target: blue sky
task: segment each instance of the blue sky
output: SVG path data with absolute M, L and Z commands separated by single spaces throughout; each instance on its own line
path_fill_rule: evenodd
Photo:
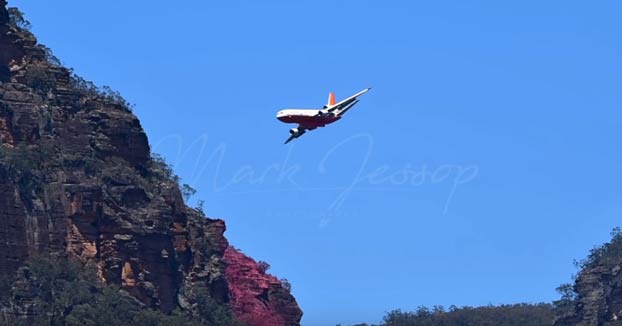
M 200 191 L 193 200 L 204 199 L 208 215 L 226 220 L 231 243 L 259 260 L 271 262 L 273 274 L 289 279 L 304 313 L 303 326 L 317 326 L 379 321 L 385 312 L 394 309 L 413 309 L 420 305 L 474 305 L 556 300 L 555 288 L 574 274 L 573 259 L 583 258 L 591 247 L 607 240 L 611 228 L 622 224 L 620 131 L 622 126 L 622 27 L 619 20 L 622 4 L 618 1 L 579 2 L 559 1 L 378 1 L 362 0 L 240 1 L 34 1 L 14 0 L 32 22 L 35 34 L 69 66 L 88 79 L 120 90 L 135 107 L 154 149 L 173 163 L 178 174 Z M 274 119 L 281 108 L 323 106 L 330 90 L 343 97 L 366 87 L 375 87 L 343 121 L 284 146 L 289 127 Z

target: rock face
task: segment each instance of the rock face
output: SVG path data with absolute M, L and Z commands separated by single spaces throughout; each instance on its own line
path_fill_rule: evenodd
M 45 47 L 38 45 L 34 36 L 27 31 L 10 24 L 5 0 L 0 1 L 0 274 L 8 275 L 15 272 L 28 258 L 36 255 L 67 256 L 96 264 L 102 282 L 118 284 L 146 305 L 169 311 L 178 308 L 191 309 L 192 301 L 188 294 L 198 288 L 207 288 L 211 296 L 219 303 L 226 304 L 232 299 L 232 308 L 240 318 L 257 320 L 256 325 L 298 325 L 302 314 L 294 299 L 276 279 L 254 273 L 240 272 L 258 268 L 255 262 L 230 248 L 224 236 L 225 226 L 223 221 L 206 218 L 196 210 L 186 206 L 172 172 L 160 161 L 151 157 L 148 141 L 139 121 L 120 98 L 95 90 L 93 86 L 74 76 L 66 69 L 55 64 Z M 262 290 L 258 299 L 265 308 L 249 310 L 242 302 Z
M 578 293 L 578 299 L 573 313 L 558 320 L 554 325 L 561 326 L 579 325 L 584 326 L 617 325 L 613 322 L 619 321 L 622 325 L 622 275 L 620 266 L 612 268 L 608 268 L 604 266 L 599 266 L 583 271 L 578 278 L 575 286 Z
M 554 326 L 605 326 L 622 325 L 622 230 L 616 229 L 612 234 L 612 241 L 601 246 L 594 248 L 586 260 L 580 262 L 581 270 L 575 279 L 575 283 L 572 288 L 572 298 L 560 301 L 562 304 L 557 316 Z
M 261 326 L 290 325 L 298 323 L 301 318 L 301 312 L 297 305 L 291 300 L 286 281 L 281 281 L 271 275 L 267 274 L 257 262 L 243 254 L 235 248 L 230 247 L 225 251 L 226 277 L 229 282 L 231 305 L 238 314 L 239 318 L 251 325 Z

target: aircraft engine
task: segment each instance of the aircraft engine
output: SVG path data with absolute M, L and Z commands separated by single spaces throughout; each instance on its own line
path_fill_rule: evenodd
M 305 134 L 306 130 L 302 129 L 302 130 L 298 128 L 294 128 L 290 130 L 290 134 L 295 137 L 299 137 Z

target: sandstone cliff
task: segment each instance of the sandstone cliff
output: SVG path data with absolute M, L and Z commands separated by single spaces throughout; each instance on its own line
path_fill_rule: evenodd
M 278 280 L 259 273 L 247 272 L 258 268 L 254 261 L 237 252 L 233 252 L 224 236 L 225 226 L 223 221 L 206 218 L 200 212 L 185 205 L 178 185 L 167 166 L 151 155 L 147 138 L 138 119 L 119 96 L 113 92 L 99 90 L 58 64 L 48 50 L 39 44 L 31 33 L 9 21 L 5 0 L 0 1 L 0 274 L 13 274 L 28 258 L 36 255 L 67 256 L 96 264 L 102 282 L 118 284 L 146 305 L 170 312 L 176 308 L 192 309 L 192 291 L 204 287 L 216 301 L 225 305 L 231 301 L 233 310 L 242 320 L 253 321 L 254 325 L 298 325 L 302 314 L 294 299 Z
M 584 260 L 577 263 L 581 269 L 576 277 L 574 285 L 565 285 L 564 298 L 556 303 L 558 310 L 555 326 L 607 326 L 622 325 L 622 232 L 619 228 L 612 232 L 612 241 L 591 250 L 590 255 Z
M 291 300 L 286 281 L 281 281 L 271 275 L 265 273 L 265 269 L 252 259 L 243 254 L 235 248 L 229 247 L 225 252 L 225 260 L 227 264 L 226 271 L 230 291 L 231 305 L 241 320 L 245 321 L 252 325 L 258 326 L 288 325 L 300 317 L 300 311 L 297 306 L 290 304 Z

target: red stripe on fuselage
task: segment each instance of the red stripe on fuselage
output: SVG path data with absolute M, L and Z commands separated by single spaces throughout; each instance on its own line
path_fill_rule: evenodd
M 323 116 L 293 115 L 287 115 L 277 118 L 281 121 L 287 123 L 296 123 L 302 126 L 310 129 L 312 128 L 323 127 L 334 122 L 342 118 L 339 116 Z

